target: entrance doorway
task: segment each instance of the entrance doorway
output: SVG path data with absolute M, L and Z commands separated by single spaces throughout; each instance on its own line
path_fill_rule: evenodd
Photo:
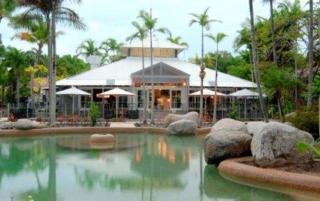
M 171 105 L 170 96 L 170 90 L 167 90 L 155 89 L 155 109 L 158 110 L 170 110 L 170 103 Z

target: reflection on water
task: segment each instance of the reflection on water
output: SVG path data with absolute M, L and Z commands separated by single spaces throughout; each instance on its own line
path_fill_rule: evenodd
M 73 201 L 104 200 L 145 201 L 180 200 L 187 201 L 230 200 L 245 201 L 252 200 L 256 201 L 273 200 L 291 200 L 287 197 L 277 193 L 257 189 L 237 184 L 224 179 L 219 174 L 215 166 L 206 166 L 203 160 L 202 143 L 202 138 L 190 137 L 180 138 L 155 135 L 117 135 L 117 140 L 125 145 L 118 149 L 106 150 L 96 150 L 82 149 L 88 136 L 78 136 L 24 139 L 11 139 L 3 140 L 0 144 L 0 200 L 24 201 L 31 197 L 34 201 Z M 68 144 L 73 146 L 62 146 Z

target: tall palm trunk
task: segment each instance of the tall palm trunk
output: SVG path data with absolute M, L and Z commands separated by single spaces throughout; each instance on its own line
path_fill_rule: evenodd
M 312 89 L 313 71 L 313 63 L 314 65 L 313 56 L 313 48 L 314 44 L 313 37 L 313 26 L 314 18 L 313 13 L 314 15 L 313 8 L 313 0 L 309 0 L 309 22 L 308 41 L 309 41 L 308 48 L 308 62 L 309 68 L 308 83 L 308 87 L 307 85 L 308 90 L 307 99 L 307 108 L 309 109 L 311 108 L 312 100 Z
M 143 40 L 141 40 L 142 48 L 142 77 L 143 91 L 143 95 L 142 93 L 143 97 L 143 124 L 146 124 L 147 122 L 146 114 L 147 108 L 147 103 L 148 103 L 146 90 L 145 81 L 145 64 L 144 47 Z
M 270 6 L 270 14 L 271 28 L 272 44 L 273 60 L 274 65 L 277 65 L 277 58 L 276 51 L 275 34 L 275 28 L 274 21 L 273 4 L 273 0 L 269 0 Z
M 215 89 L 214 100 L 214 107 L 213 120 L 214 124 L 217 120 L 217 87 L 218 81 L 217 83 L 218 75 L 218 66 L 219 50 L 219 44 L 217 41 L 216 46 L 216 55 L 217 59 L 216 57 L 215 73 L 215 87 L 214 91 Z
M 151 106 L 151 124 L 154 124 L 154 105 L 155 99 L 154 94 L 155 96 L 154 91 L 154 70 L 155 69 L 151 68 L 151 89 L 152 93 L 150 94 L 152 94 L 151 103 L 152 101 Z M 154 30 L 150 29 L 150 55 L 151 67 L 153 64 L 153 39 L 152 35 L 153 31 Z M 152 19 L 152 11 L 150 8 L 150 15 Z
M 17 79 L 16 84 L 16 96 L 17 108 L 20 108 L 20 84 L 21 86 L 20 81 L 20 76 L 17 76 L 16 79 Z
M 253 68 L 256 82 L 259 94 L 259 98 L 261 111 L 265 122 L 268 122 L 268 117 L 266 113 L 265 106 L 263 98 L 262 93 L 260 82 L 260 75 L 259 70 L 257 66 L 257 56 L 256 41 L 256 37 L 254 21 L 254 15 L 253 4 L 253 0 L 249 0 L 250 17 L 251 31 L 252 49 L 252 54 Z
M 204 28 L 202 25 L 201 30 L 201 58 L 200 75 L 199 75 L 201 80 L 200 91 L 200 102 L 199 119 L 200 117 L 199 121 L 200 125 L 202 125 L 203 117 L 203 82 L 205 75 L 205 71 L 204 61 Z
M 54 44 L 53 37 L 54 39 L 53 31 L 54 25 L 53 27 L 55 14 L 53 11 L 50 18 L 49 16 L 49 26 L 48 30 L 49 30 L 48 46 L 48 50 L 49 70 L 49 123 L 52 127 L 54 125 L 55 121 L 55 99 L 54 94 L 55 96 L 54 81 L 54 61 L 53 63 L 54 57 L 54 53 L 53 42 Z

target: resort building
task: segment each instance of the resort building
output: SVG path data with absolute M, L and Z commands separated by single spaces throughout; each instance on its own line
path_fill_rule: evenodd
M 91 96 L 78 98 L 77 105 L 81 105 L 80 110 L 84 110 L 85 103 L 92 101 L 100 103 L 105 119 L 113 116 L 112 112 L 115 107 L 115 98 L 111 96 L 106 99 L 97 98 L 97 94 L 117 87 L 132 92 L 136 96 L 126 97 L 120 97 L 120 107 L 122 112 L 127 114 L 131 111 L 143 111 L 143 78 L 148 91 L 147 98 L 149 101 L 148 108 L 153 104 L 155 111 L 177 112 L 198 111 L 200 103 L 199 96 L 190 96 L 190 94 L 200 90 L 200 78 L 199 76 L 200 66 L 182 60 L 177 57 L 186 47 L 178 45 L 165 41 L 153 41 L 153 59 L 152 63 L 150 57 L 149 40 L 143 41 L 143 49 L 140 41 L 130 43 L 123 46 L 122 51 L 126 58 L 100 67 L 93 66 L 89 71 L 58 81 L 57 86 L 60 90 L 73 86 L 85 91 L 91 94 Z M 256 87 L 255 83 L 230 75 L 218 71 L 218 91 L 227 94 L 243 89 L 251 89 Z M 215 80 L 215 71 L 207 68 L 204 80 L 204 88 L 214 90 Z M 218 116 L 220 116 L 228 110 L 230 104 L 228 104 L 229 98 L 219 97 L 218 104 Z M 213 96 L 205 96 L 204 106 L 206 113 L 212 114 Z M 144 61 L 145 69 L 143 73 L 142 65 L 142 51 L 144 51 Z M 154 91 L 154 99 L 152 99 L 152 87 Z

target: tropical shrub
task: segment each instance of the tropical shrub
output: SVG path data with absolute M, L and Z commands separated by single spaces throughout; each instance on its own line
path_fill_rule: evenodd
M 94 126 L 96 125 L 97 121 L 97 119 L 100 115 L 100 111 L 98 105 L 96 103 L 92 102 L 90 105 L 90 111 L 91 125 Z

